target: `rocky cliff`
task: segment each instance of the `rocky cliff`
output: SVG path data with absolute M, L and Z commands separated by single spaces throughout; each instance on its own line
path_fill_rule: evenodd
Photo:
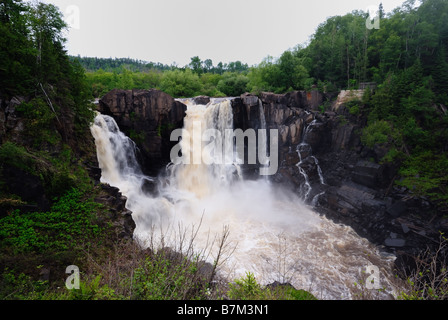
M 349 100 L 347 92 L 336 95 L 315 92 L 293 92 L 282 95 L 267 93 L 256 96 L 246 94 L 233 100 L 235 127 L 244 129 L 260 127 L 260 110 L 263 110 L 267 129 L 279 129 L 279 159 L 280 167 L 277 174 L 271 178 L 273 182 L 293 188 L 308 203 L 314 206 L 317 211 L 338 222 L 350 225 L 361 235 L 378 244 L 384 246 L 399 256 L 398 263 L 408 256 L 433 245 L 439 243 L 440 232 L 448 232 L 448 219 L 427 199 L 415 196 L 406 189 L 395 186 L 394 181 L 398 178 L 397 169 L 394 165 L 380 162 L 385 151 L 377 147 L 370 149 L 361 143 L 360 134 L 367 121 L 362 114 L 352 115 L 346 105 Z M 356 92 L 356 97 L 363 93 Z
M 170 140 L 170 135 L 172 130 L 183 127 L 183 119 L 185 115 L 186 106 L 162 91 L 154 90 L 113 90 L 104 96 L 99 102 L 98 109 L 101 113 L 112 116 L 119 126 L 121 130 L 125 133 L 138 144 L 141 154 L 141 159 L 142 165 L 148 173 L 155 174 L 169 159 L 169 155 L 173 144 Z

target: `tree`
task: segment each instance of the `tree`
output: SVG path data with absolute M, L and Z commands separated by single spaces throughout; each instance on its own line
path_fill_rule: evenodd
M 280 71 L 277 64 L 275 64 L 272 56 L 268 56 L 257 66 L 251 69 L 248 75 L 249 80 L 248 87 L 249 90 L 254 93 L 258 93 L 262 91 L 270 91 L 275 92 L 279 89 L 280 75 Z
M 200 75 L 202 73 L 203 73 L 202 63 L 201 59 L 197 56 L 193 57 L 192 56 L 189 66 L 193 72 Z
M 206 59 L 203 63 L 204 68 L 204 72 L 212 72 L 213 70 L 213 63 L 211 59 Z
M 233 72 L 227 72 L 223 74 L 222 79 L 218 82 L 217 89 L 221 92 L 228 96 L 238 96 L 246 92 L 249 81 L 248 77 L 244 75 Z
M 32 75 L 33 76 L 35 51 L 29 38 L 29 33 L 25 14 L 29 8 L 19 0 L 5 0 L 0 3 L 0 82 L 1 94 L 7 97 L 10 97 L 19 93 L 28 93 L 32 91 L 34 87 Z
M 285 51 L 279 59 L 278 63 L 279 71 L 279 87 L 284 89 L 282 90 L 296 90 L 303 89 L 306 79 L 309 77 L 308 72 L 304 66 L 302 65 L 301 60 L 290 51 Z
M 178 70 L 168 71 L 164 73 L 161 82 L 160 86 L 163 91 L 169 94 L 174 97 L 193 97 L 200 94 L 202 87 L 199 76 L 190 69 L 187 68 L 185 71 Z

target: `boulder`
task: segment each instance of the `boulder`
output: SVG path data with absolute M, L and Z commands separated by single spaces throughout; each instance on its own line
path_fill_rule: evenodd
M 356 164 L 355 169 L 352 175 L 352 180 L 355 182 L 368 187 L 373 188 L 379 187 L 378 184 L 380 180 L 382 173 L 382 165 L 368 161 L 362 160 Z
M 384 243 L 386 246 L 391 247 L 404 247 L 406 243 L 407 242 L 403 239 L 397 238 L 387 238 Z
M 194 100 L 195 104 L 202 105 L 207 105 L 210 101 L 210 97 L 206 96 L 200 96 L 193 98 L 193 102 Z

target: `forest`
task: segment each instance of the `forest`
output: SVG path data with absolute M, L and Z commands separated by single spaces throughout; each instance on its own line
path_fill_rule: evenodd
M 380 147 L 387 151 L 379 163 L 393 163 L 398 169 L 396 184 L 437 204 L 441 211 L 448 212 L 448 0 L 408 0 L 388 14 L 379 6 L 380 29 L 365 28 L 369 13 L 362 11 L 354 11 L 345 15 L 331 17 L 320 24 L 308 42 L 287 50 L 278 57 L 267 57 L 257 65 L 249 66 L 241 61 L 218 63 L 196 56 L 184 67 L 124 58 L 102 58 L 69 56 L 65 48 L 64 32 L 67 26 L 59 9 L 54 5 L 36 2 L 30 3 L 19 0 L 1 0 L 0 5 L 0 97 L 2 110 L 0 136 L 0 299 L 125 299 L 176 298 L 207 299 L 208 284 L 191 276 L 198 267 L 190 264 L 173 267 L 163 256 L 156 256 L 153 264 L 128 244 L 117 244 L 113 227 L 104 221 L 107 208 L 93 201 L 104 192 L 89 179 L 88 165 L 96 152 L 87 142 L 91 140 L 89 128 L 94 116 L 93 99 L 101 97 L 112 89 L 159 89 L 174 97 L 213 96 L 237 96 L 247 92 L 258 94 L 265 91 L 283 93 L 295 90 L 319 90 L 323 92 L 358 89 L 363 82 L 375 82 L 376 90 L 367 89 L 361 100 L 352 102 L 348 107 L 351 115 L 358 118 L 363 125 L 359 132 L 364 145 L 371 148 Z M 124 272 L 106 284 L 92 272 L 87 275 L 81 291 L 60 293 L 57 289 L 63 282 L 49 283 L 38 279 L 44 264 L 54 268 L 75 263 L 89 270 L 105 270 L 114 263 L 118 265 L 131 256 L 135 259 L 132 265 L 121 266 Z M 264 292 L 249 273 L 247 278 L 237 281 L 228 296 L 240 299 L 310 297 L 303 291 Z M 13 177 L 21 177 L 39 188 L 43 204 L 26 200 L 25 187 L 11 184 Z M 24 121 L 22 131 L 8 131 L 7 125 L 15 119 L 11 116 L 6 120 L 5 102 L 19 99 L 14 111 Z M 129 274 L 141 280 L 131 293 L 133 279 Z M 180 295 L 172 288 L 186 288 Z M 321 112 L 327 111 L 328 105 L 321 105 Z M 196 285 L 195 290 L 186 290 L 191 285 Z M 150 285 L 158 290 L 147 290 Z

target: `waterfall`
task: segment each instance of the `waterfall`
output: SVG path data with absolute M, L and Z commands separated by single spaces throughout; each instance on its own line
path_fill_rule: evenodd
M 185 125 L 184 129 L 188 133 L 193 133 L 183 138 L 180 144 L 182 153 L 188 154 L 188 159 L 194 163 L 172 165 L 170 168 L 170 178 L 172 185 L 181 190 L 187 191 L 195 194 L 199 197 L 203 197 L 211 194 L 223 187 L 228 187 L 233 181 L 242 179 L 241 170 L 234 156 L 233 143 L 232 137 L 226 136 L 226 130 L 233 130 L 233 115 L 231 106 L 229 100 L 213 100 L 207 105 L 199 105 L 190 103 L 186 112 Z M 207 137 L 211 140 L 206 142 L 201 140 L 208 129 L 215 129 L 216 136 Z M 196 137 L 194 132 L 198 132 Z
M 262 178 L 256 181 L 242 179 L 236 155 L 231 156 L 231 144 L 227 145 L 225 134 L 204 141 L 195 134 L 187 135 L 187 131 L 201 129 L 200 134 L 210 127 L 218 130 L 231 130 L 233 121 L 229 99 L 212 100 L 208 105 L 197 105 L 186 100 L 187 110 L 184 125 L 184 135 L 181 143 L 182 155 L 188 155 L 191 160 L 198 156 L 198 148 L 202 150 L 202 159 L 225 160 L 206 164 L 201 162 L 188 164 L 174 163 L 167 165 L 166 171 L 157 177 L 144 176 L 135 158 L 136 148 L 134 143 L 121 132 L 113 118 L 99 114 L 90 128 L 96 144 L 98 161 L 102 172 L 101 181 L 119 188 L 127 200 L 126 206 L 131 212 L 136 225 L 133 237 L 143 246 L 147 246 L 149 242 L 162 239 L 165 246 L 176 245 L 176 237 L 167 237 L 181 225 L 192 229 L 200 226 L 194 234 L 194 243 L 199 251 L 211 245 L 213 239 L 221 234 L 225 226 L 230 232 L 227 240 L 230 247 L 236 248 L 219 269 L 219 274 L 231 280 L 245 275 L 249 271 L 254 273 L 259 283 L 268 284 L 275 281 L 288 282 L 297 288 L 308 290 L 320 299 L 351 299 L 355 293 L 354 283 L 361 281 L 367 267 L 374 263 L 381 271 L 381 285 L 387 289 L 381 293 L 387 297 L 388 292 L 394 292 L 392 265 L 394 257 L 386 254 L 363 238 L 359 236 L 349 227 L 336 224 L 312 211 L 296 194 L 278 185 L 270 184 Z M 157 195 L 147 195 L 141 188 L 147 179 L 157 184 Z M 218 248 L 212 246 L 209 261 L 213 264 Z M 303 143 L 301 149 L 303 156 L 309 148 Z M 219 153 L 218 145 L 225 146 Z
M 258 137 L 261 141 L 258 146 L 258 148 L 261 148 L 261 154 L 268 154 L 268 149 L 267 128 L 264 110 L 263 104 L 260 98 L 259 100 L 259 105 L 260 123 L 260 127 L 258 133 Z M 264 167 L 266 165 L 262 163 L 261 162 L 260 167 Z M 268 181 L 268 177 L 267 175 L 263 178 L 267 181 Z
M 322 170 L 319 164 L 319 162 L 315 156 L 311 156 L 311 157 L 314 161 L 316 166 L 319 177 L 319 178 L 321 185 L 325 185 L 325 179 L 324 179 Z
M 101 182 L 120 187 L 122 192 L 134 194 L 137 191 L 134 189 L 139 189 L 146 180 L 153 180 L 151 177 L 144 176 L 136 158 L 137 149 L 135 143 L 129 138 L 121 132 L 117 124 L 113 118 L 108 115 L 97 115 L 91 128 L 91 132 L 96 141 L 97 155 L 100 168 L 102 172 Z
M 312 189 L 310 184 L 308 175 L 305 170 L 301 167 L 303 163 L 302 155 L 302 151 L 301 148 L 304 147 L 309 147 L 309 145 L 302 143 L 298 145 L 297 150 L 299 156 L 300 162 L 296 165 L 299 170 L 300 174 L 304 177 L 304 182 L 301 186 L 301 190 L 300 192 L 305 202 L 306 200 L 307 202 L 310 193 Z
M 313 129 L 317 122 L 315 118 L 309 125 L 305 125 L 303 129 L 302 138 L 302 142 L 297 146 L 296 151 L 299 157 L 299 162 L 295 165 L 298 169 L 304 180 L 304 181 L 300 187 L 300 193 L 302 198 L 305 202 L 309 200 L 310 195 L 312 191 L 312 187 L 309 178 L 309 176 L 306 171 L 303 167 L 304 161 L 308 158 L 312 159 L 316 168 L 319 179 L 321 185 L 325 185 L 325 181 L 321 167 L 320 167 L 318 159 L 312 154 L 312 150 L 311 146 L 307 143 L 307 139 L 309 134 Z M 321 192 L 313 197 L 310 203 L 313 207 L 317 205 L 317 202 L 320 196 L 321 196 L 326 192 Z

